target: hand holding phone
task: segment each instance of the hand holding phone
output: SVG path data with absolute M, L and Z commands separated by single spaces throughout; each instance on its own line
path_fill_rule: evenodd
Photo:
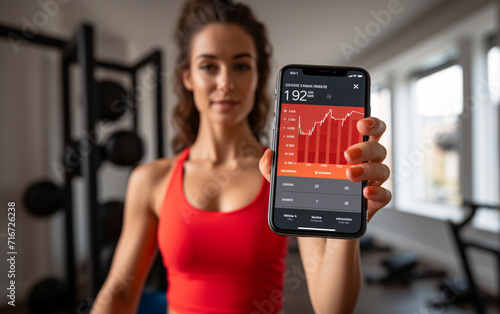
M 368 140 L 357 131 L 356 122 L 369 116 L 369 92 L 370 84 L 368 72 L 360 68 L 300 65 L 289 65 L 282 68 L 278 76 L 276 91 L 275 116 L 272 143 L 274 152 L 271 170 L 271 187 L 269 205 L 269 226 L 276 233 L 283 235 L 309 236 L 339 238 L 358 238 L 365 233 L 367 218 L 367 201 L 363 194 L 363 190 L 367 182 L 351 182 L 346 175 L 346 169 L 353 166 L 345 159 L 344 152 L 351 145 Z

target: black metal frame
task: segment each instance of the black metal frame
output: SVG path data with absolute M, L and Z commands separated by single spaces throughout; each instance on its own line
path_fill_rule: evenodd
M 471 210 L 461 223 L 455 223 L 451 221 L 447 221 L 453 235 L 465 275 L 467 279 L 477 314 L 486 314 L 485 303 L 476 283 L 473 273 L 470 266 L 466 251 L 467 248 L 476 248 L 493 254 L 497 258 L 498 272 L 497 274 L 498 278 L 498 286 L 500 289 L 500 248 L 495 247 L 475 242 L 463 240 L 460 234 L 460 230 L 470 222 L 476 213 L 478 208 L 484 208 L 499 209 L 500 207 L 492 205 L 473 203 L 475 202 L 464 201 L 463 203 L 464 207 L 469 207 Z M 500 296 L 497 301 L 500 308 Z
M 131 67 L 111 62 L 97 61 L 94 57 L 94 31 L 92 26 L 83 24 L 71 40 L 66 41 L 53 37 L 40 34 L 30 34 L 28 39 L 24 31 L 5 25 L 0 25 L 0 37 L 21 39 L 30 43 L 59 49 L 62 54 L 61 69 L 62 115 L 64 148 L 72 142 L 71 130 L 70 81 L 69 69 L 72 63 L 77 63 L 82 68 L 81 72 L 84 108 L 84 134 L 92 134 L 99 117 L 99 109 L 97 105 L 97 98 L 96 83 L 94 77 L 94 70 L 99 67 L 125 72 L 131 75 L 133 87 L 132 92 L 133 130 L 137 133 L 138 123 L 137 101 L 136 97 L 137 71 L 150 64 L 155 65 L 156 84 L 156 112 L 157 158 L 164 158 L 162 111 L 163 95 L 161 80 L 162 58 L 162 52 L 158 50 L 147 56 Z M 90 296 L 96 296 L 102 284 L 101 276 L 99 272 L 99 252 L 101 245 L 98 238 L 97 228 L 101 225 L 99 220 L 98 209 L 98 191 L 97 180 L 98 150 L 93 144 L 98 143 L 88 143 L 92 145 L 91 153 L 81 157 L 81 172 L 85 180 L 85 187 L 89 218 L 90 269 L 88 283 Z M 76 278 L 74 248 L 72 190 L 71 183 L 73 176 L 70 171 L 65 171 L 64 198 L 65 226 L 65 237 L 66 279 L 72 306 L 76 306 Z

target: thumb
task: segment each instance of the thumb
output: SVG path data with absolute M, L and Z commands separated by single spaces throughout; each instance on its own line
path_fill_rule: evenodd
M 270 181 L 271 169 L 272 160 L 273 156 L 273 152 L 271 149 L 267 149 L 264 153 L 259 163 L 259 168 L 263 176 L 269 181 Z

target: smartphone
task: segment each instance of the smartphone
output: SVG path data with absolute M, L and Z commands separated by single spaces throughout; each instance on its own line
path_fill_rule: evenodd
M 353 166 L 344 158 L 344 151 L 353 144 L 369 140 L 366 136 L 361 135 L 356 128 L 357 121 L 369 116 L 370 78 L 368 72 L 362 68 L 350 67 L 306 65 L 293 65 L 284 66 L 279 72 L 276 84 L 272 142 L 273 156 L 271 173 L 268 221 L 270 227 L 276 234 L 351 239 L 362 237 L 366 229 L 367 219 L 367 201 L 362 192 L 367 182 L 351 182 L 346 175 L 346 169 Z

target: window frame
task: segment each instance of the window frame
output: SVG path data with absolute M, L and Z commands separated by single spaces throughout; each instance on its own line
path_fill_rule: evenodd
M 387 89 L 390 95 L 390 101 L 389 105 L 390 109 L 390 118 L 391 128 L 384 133 L 383 137 L 390 136 L 390 140 L 392 147 L 390 152 L 386 158 L 386 160 L 390 153 L 391 166 L 390 164 L 391 173 L 390 180 L 392 180 L 391 186 L 392 186 L 391 192 L 395 196 L 397 188 L 393 178 L 392 174 L 395 170 L 395 147 L 394 126 L 394 122 L 393 124 L 395 118 L 394 113 L 394 106 L 393 87 L 392 83 L 393 81 L 391 77 L 388 77 L 374 81 L 371 88 L 370 95 L 381 91 Z M 395 208 L 395 203 L 394 198 L 385 206 L 388 208 Z
M 412 215 L 445 221 L 450 220 L 460 220 L 469 209 L 462 206 L 448 206 L 430 203 L 416 204 L 410 201 L 414 184 L 410 182 L 413 176 L 411 153 L 415 154 L 418 142 L 410 143 L 410 137 L 415 138 L 410 126 L 414 123 L 410 114 L 412 107 L 414 78 L 423 74 L 427 75 L 439 70 L 431 65 L 440 65 L 444 68 L 453 64 L 442 65 L 435 61 L 452 61 L 453 55 L 446 50 L 459 52 L 454 55 L 457 63 L 462 67 L 464 111 L 471 110 L 469 100 L 477 93 L 484 93 L 478 87 L 484 83 L 484 63 L 487 58 L 487 51 L 484 46 L 484 38 L 491 33 L 498 32 L 497 9 L 496 3 L 482 6 L 477 12 L 464 14 L 438 31 L 428 32 L 426 36 L 410 42 L 404 48 L 396 41 L 372 54 L 367 54 L 358 60 L 358 64 L 370 70 L 373 82 L 379 82 L 379 78 L 392 78 L 389 83 L 391 95 L 393 135 L 392 133 L 393 153 L 393 173 L 394 189 L 393 193 L 394 209 Z M 477 140 L 478 119 L 482 119 L 483 111 L 471 115 L 461 123 L 460 139 L 465 145 L 461 144 L 461 157 L 460 179 L 461 193 L 464 199 L 480 201 L 479 193 L 491 195 L 490 191 L 483 190 L 477 183 L 481 181 L 481 173 L 476 171 L 477 161 L 483 160 L 479 156 L 487 155 L 484 147 L 472 156 L 472 149 L 478 149 Z M 489 230 L 473 227 L 478 233 L 493 234 Z M 482 132 L 483 139 L 490 126 L 484 126 Z M 500 195 L 500 189 L 497 190 L 495 181 L 494 193 Z M 493 117 L 498 123 L 500 131 L 500 113 L 499 118 Z M 415 37 L 418 32 L 411 32 Z M 472 133 L 477 134 L 475 139 Z
M 470 51 L 472 48 L 470 42 L 465 39 L 457 44 L 447 48 L 450 53 L 443 53 L 446 57 L 438 63 L 431 66 L 423 67 L 422 65 L 429 59 L 435 57 L 439 52 L 432 54 L 428 54 L 426 58 L 414 65 L 416 69 L 408 72 L 406 79 L 406 83 L 408 87 L 408 93 L 407 98 L 411 102 L 407 112 L 411 115 L 408 120 L 409 130 L 409 138 L 410 146 L 405 149 L 404 153 L 408 156 L 412 151 L 416 149 L 415 118 L 410 118 L 418 114 L 416 106 L 416 84 L 419 79 L 431 75 L 455 65 L 461 66 L 462 70 L 462 97 L 465 106 L 466 95 L 470 94 L 471 89 L 470 86 Z M 407 179 L 409 186 L 402 187 L 403 192 L 395 197 L 399 197 L 397 209 L 401 211 L 411 213 L 436 219 L 445 220 L 460 221 L 465 216 L 465 211 L 462 206 L 415 199 L 411 194 L 409 190 L 421 189 L 418 170 L 416 166 L 412 173 Z M 471 199 L 472 193 L 472 183 L 464 179 L 472 174 L 462 174 L 463 169 L 468 169 L 471 173 L 472 165 L 471 151 L 472 149 L 472 143 L 470 133 L 469 136 L 459 136 L 459 156 L 460 160 L 459 167 L 461 171 L 459 175 L 459 189 L 462 199 Z M 465 120 L 459 114 L 459 134 L 464 134 L 464 127 L 470 131 L 472 127 L 472 116 Z M 402 201 L 402 199 L 410 197 L 410 201 Z M 392 144 L 397 146 L 401 142 Z M 395 167 L 396 171 L 400 169 Z M 469 74 L 469 78 L 465 77 Z

